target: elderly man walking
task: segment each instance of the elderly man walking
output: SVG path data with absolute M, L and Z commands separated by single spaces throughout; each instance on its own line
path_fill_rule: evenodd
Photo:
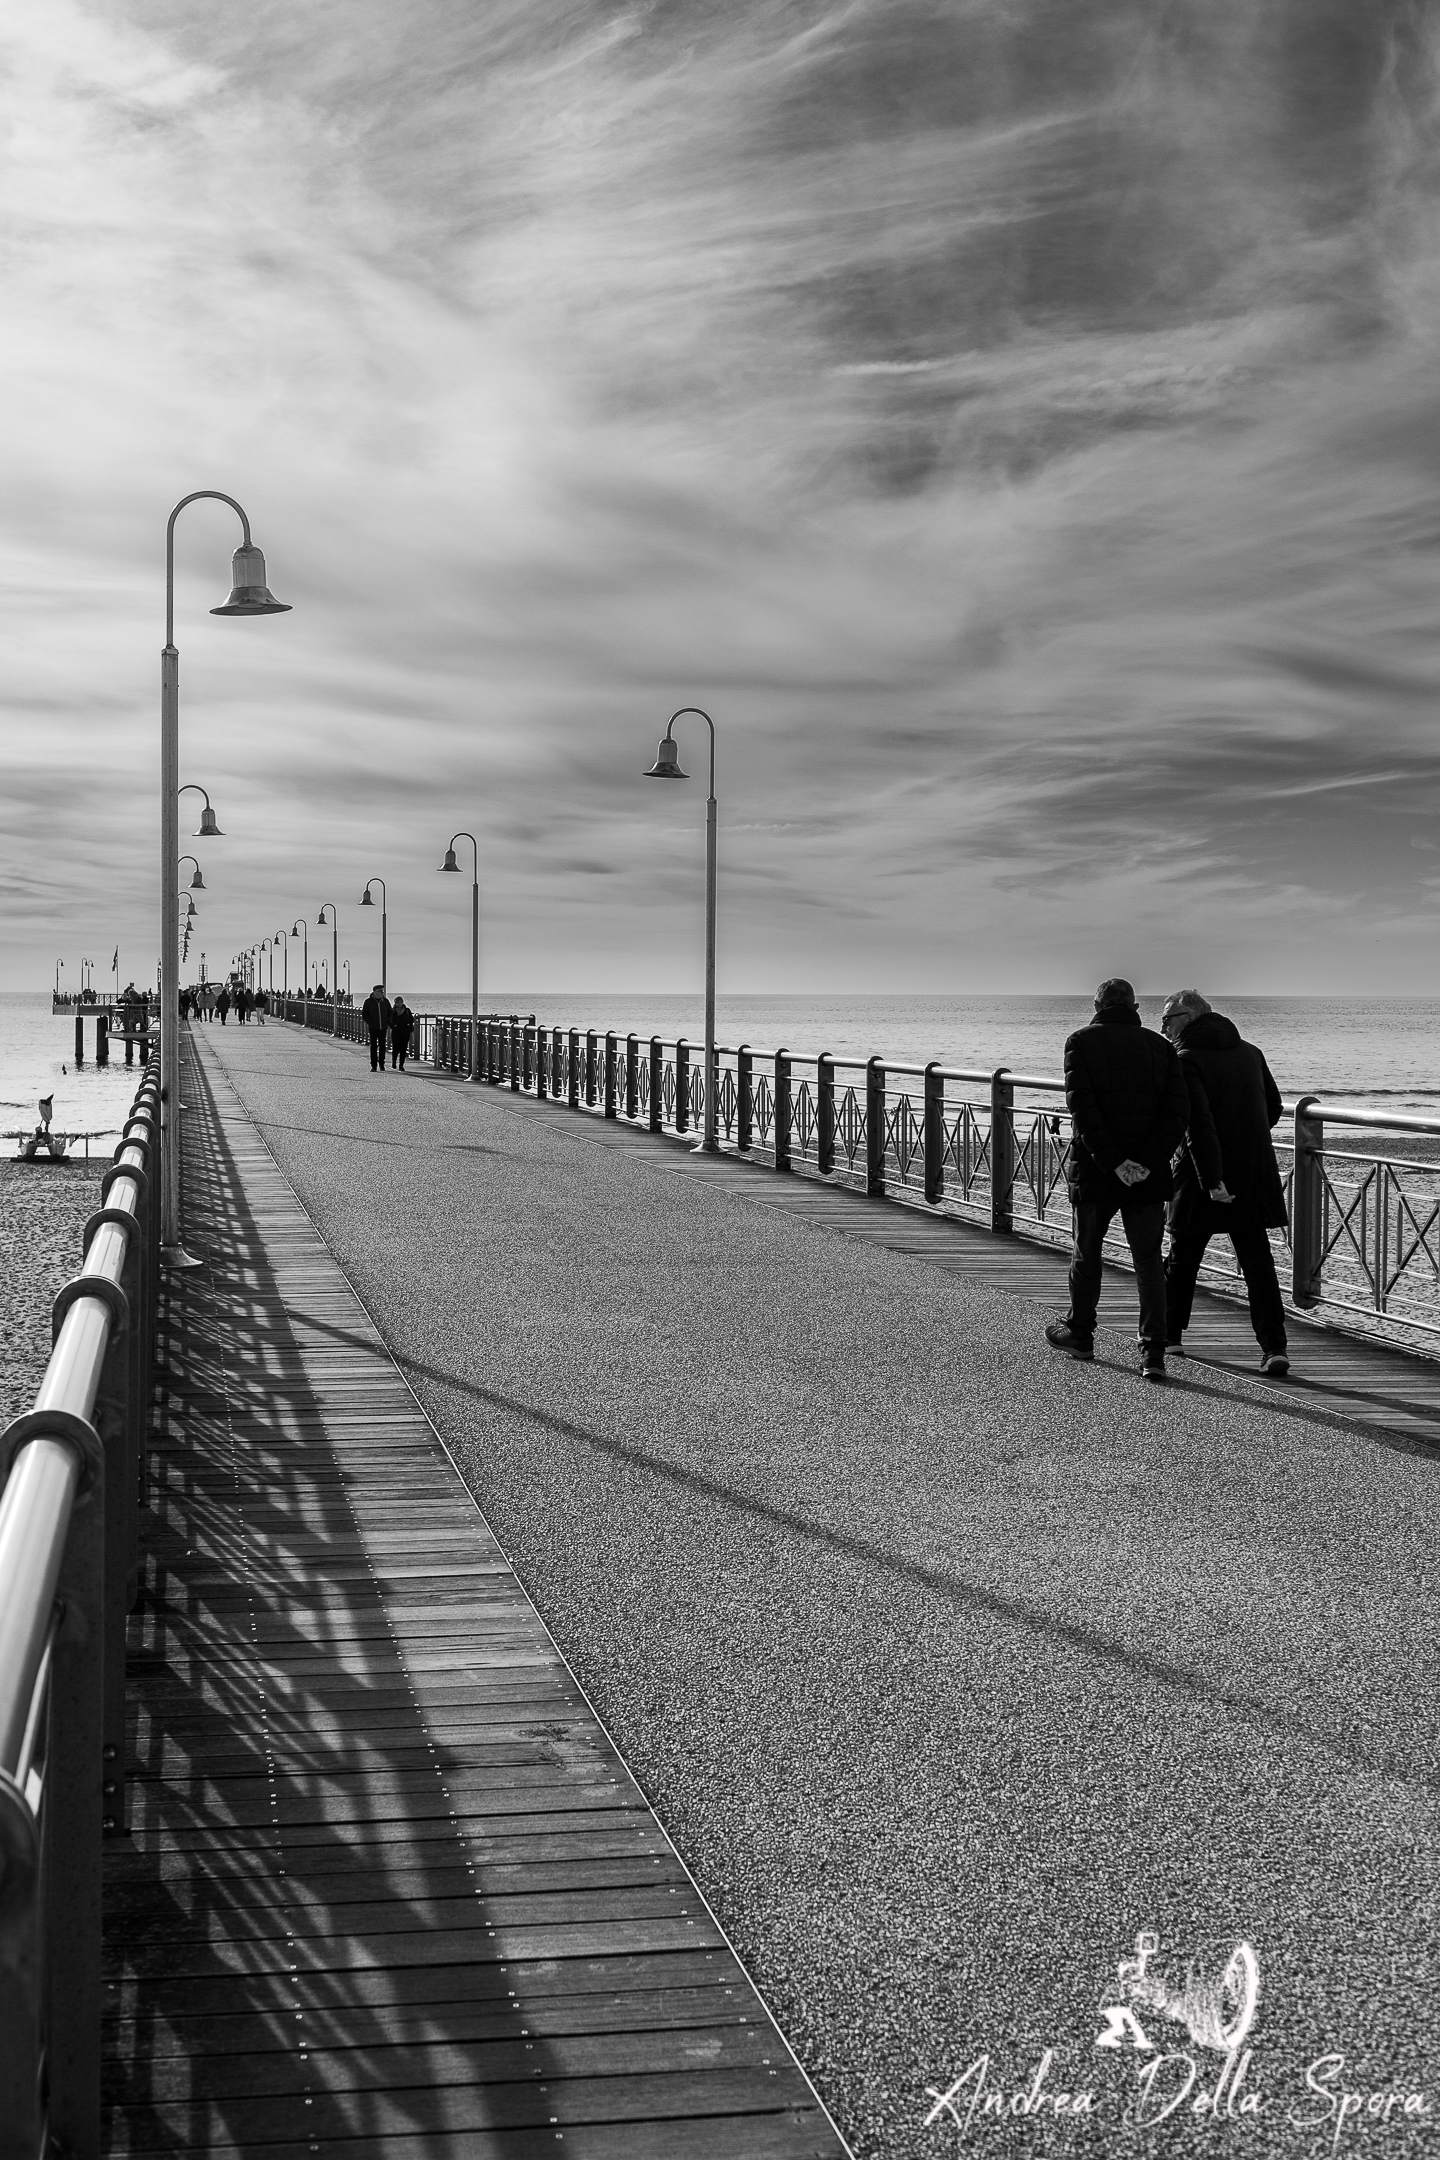
M 1176 1053 L 1163 1036 L 1144 1029 L 1131 984 L 1117 977 L 1099 985 L 1092 1024 L 1070 1036 L 1065 1046 L 1066 1103 L 1074 1123 L 1069 1188 L 1076 1218 L 1074 1251 L 1070 1271 L 1070 1309 L 1064 1321 L 1046 1326 L 1046 1339 L 1078 1360 L 1092 1360 L 1102 1273 L 1102 1241 L 1118 1211 L 1132 1253 L 1139 1291 L 1142 1376 L 1153 1384 L 1165 1382 L 1166 1284 L 1161 1255 L 1167 1201 L 1173 1189 L 1171 1161 L 1187 1130 L 1188 1098 Z
M 1184 990 L 1166 999 L 1161 1026 L 1177 1050 L 1189 1101 L 1189 1143 L 1181 1157 L 1175 1197 L 1170 1208 L 1171 1249 L 1166 1264 L 1168 1346 L 1183 1355 L 1181 1339 L 1191 1317 L 1198 1272 L 1209 1240 L 1218 1233 L 1229 1237 L 1246 1284 L 1251 1322 L 1259 1345 L 1261 1372 L 1279 1378 L 1290 1371 L 1285 1316 L 1268 1230 L 1288 1223 L 1283 1184 L 1270 1133 L 1282 1114 L 1281 1095 L 1260 1049 L 1243 1041 L 1234 1023 L 1216 1012 L 1196 990 Z
M 392 1008 L 381 983 L 376 983 L 370 996 L 363 1003 L 362 1016 L 368 1032 L 371 1069 L 384 1071 L 385 1067 L 387 1041 L 392 1021 Z

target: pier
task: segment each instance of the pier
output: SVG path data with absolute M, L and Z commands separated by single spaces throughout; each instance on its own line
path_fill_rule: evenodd
M 1137 2059 L 1096 2051 L 1101 1997 L 1153 1933 L 1160 1975 L 1137 2000 L 1161 2047 L 1186 2048 L 1184 1971 L 1204 1946 L 1251 1944 L 1258 1981 L 1252 2084 L 1288 2105 L 1327 2046 L 1398 2079 L 1415 2056 L 1438 1863 L 1431 1698 L 1440 1364 L 1297 1321 L 1290 1383 L 1254 1375 L 1244 1311 L 1211 1292 L 1165 1391 L 1138 1384 L 1130 1278 L 1108 1273 L 1094 1367 L 1055 1357 L 1040 1332 L 1065 1298 L 1058 1250 L 753 1160 L 691 1153 L 688 1136 L 570 1108 L 569 1091 L 476 1084 L 445 1062 L 374 1074 L 360 1045 L 303 1027 L 197 1027 L 185 1039 L 186 1240 L 201 1265 L 169 1275 L 128 1642 L 122 1828 L 104 1838 L 103 2152 L 387 2155 L 905 2156 L 955 2148 L 941 2096 L 983 2056 L 996 2086 L 1084 2088 L 1118 2134 Z

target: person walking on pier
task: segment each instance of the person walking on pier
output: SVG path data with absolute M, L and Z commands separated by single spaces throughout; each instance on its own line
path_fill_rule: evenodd
M 228 988 L 222 985 L 216 1000 L 216 1007 L 222 1026 L 226 1025 L 231 1002 Z
M 393 1069 L 404 1071 L 414 1022 L 414 1015 L 403 999 L 403 995 L 397 992 L 391 1011 L 390 1033 Z
M 1243 1041 L 1234 1023 L 1216 1012 L 1196 990 L 1176 991 L 1165 1003 L 1160 1026 L 1177 1050 L 1189 1100 L 1189 1140 L 1179 1159 L 1177 1189 L 1169 1211 L 1170 1249 L 1166 1265 L 1168 1346 L 1183 1355 L 1182 1337 L 1191 1317 L 1198 1274 L 1209 1240 L 1218 1233 L 1229 1237 L 1246 1284 L 1251 1322 L 1259 1345 L 1261 1372 L 1279 1378 L 1290 1371 L 1285 1315 L 1268 1230 L 1288 1223 L 1283 1184 L 1271 1134 L 1282 1113 L 1281 1095 L 1260 1049 Z
M 362 1015 L 368 1032 L 371 1070 L 385 1070 L 387 1038 L 392 1022 L 392 1008 L 381 983 L 376 983 L 362 1008 Z
M 1189 1099 L 1176 1053 L 1164 1036 L 1143 1028 L 1132 985 L 1118 977 L 1102 983 L 1096 993 L 1094 1021 L 1068 1038 L 1064 1056 L 1066 1101 L 1074 1126 L 1068 1191 L 1076 1211 L 1075 1245 L 1069 1274 L 1071 1308 L 1063 1321 L 1046 1326 L 1047 1340 L 1080 1361 L 1091 1361 L 1101 1285 L 1103 1239 L 1118 1211 L 1132 1253 L 1139 1292 L 1143 1378 L 1156 1384 L 1165 1381 L 1166 1285 L 1161 1255 L 1166 1202 L 1173 1190 L 1171 1159 L 1186 1135 Z

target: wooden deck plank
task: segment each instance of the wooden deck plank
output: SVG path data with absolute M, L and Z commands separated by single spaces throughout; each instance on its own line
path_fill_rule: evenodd
M 844 2147 L 563 1661 L 374 1329 L 235 1101 L 192 1067 L 187 1081 L 190 1224 L 208 1264 L 178 1287 L 167 1411 L 155 1450 L 145 1580 L 132 1634 L 130 1837 L 108 1851 L 106 2117 L 110 2153 L 525 2153 L 542 2149 L 603 2153 L 843 2155 Z

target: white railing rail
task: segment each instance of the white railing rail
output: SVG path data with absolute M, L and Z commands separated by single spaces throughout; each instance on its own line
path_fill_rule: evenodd
M 152 1177 L 158 1195 L 160 1129 L 158 1072 L 152 1059 L 101 1187 L 102 1206 L 86 1225 L 83 1269 L 55 1299 L 53 1350 L 34 1405 L 0 1435 L 0 1902 L 0 2160 L 34 2160 L 53 2147 L 82 2160 L 98 2160 L 100 2145 L 101 1843 L 125 1829 L 124 1625 L 138 1585 L 138 1530 L 158 1288 L 158 1226 L 152 1215 Z

